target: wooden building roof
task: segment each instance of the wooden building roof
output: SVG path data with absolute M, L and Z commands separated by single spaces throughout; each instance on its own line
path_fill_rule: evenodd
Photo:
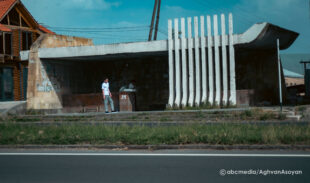
M 55 33 L 43 26 L 37 23 L 37 22 L 31 14 L 26 8 L 20 0 L 0 0 L 0 21 L 2 21 L 9 13 L 15 6 L 18 10 L 32 27 L 36 29 L 39 29 L 41 32 L 51 34 L 55 34 Z M 4 24 L 0 24 L 0 31 L 7 32 L 11 31 L 11 29 L 5 25 Z

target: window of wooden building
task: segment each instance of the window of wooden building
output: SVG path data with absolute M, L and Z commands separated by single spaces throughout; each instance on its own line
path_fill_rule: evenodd
M 2 54 L 11 55 L 12 53 L 12 34 L 10 33 L 6 33 L 2 32 L 1 34 L 0 32 L 0 54 Z
M 18 13 L 18 12 L 14 7 L 9 13 L 9 14 L 5 16 L 1 22 L 1 24 L 8 25 L 18 26 L 30 28 L 29 24 L 27 22 L 22 15 Z
M 5 49 L 5 54 L 10 55 L 12 55 L 12 34 L 8 33 L 5 33 L 4 35 L 5 45 L 4 43 L 5 47 L 4 45 Z
M 22 32 L 22 50 L 30 50 L 31 46 L 33 42 L 32 36 L 32 32 L 24 32 L 26 31 Z
M 13 8 L 9 13 L 9 17 L 10 25 L 20 26 L 20 20 L 19 16 L 20 16 L 18 12 L 17 12 L 15 8 Z
M 0 54 L 4 54 L 4 46 L 3 42 L 4 38 L 2 37 L 4 37 L 4 33 L 2 31 L 0 34 Z
M 1 21 L 1 24 L 8 25 L 9 24 L 8 21 L 8 16 L 4 16 L 6 17 L 2 19 L 4 20 Z
M 24 19 L 24 18 L 21 17 L 21 26 L 24 27 L 29 27 L 29 26 Z
M 0 101 L 9 101 L 13 100 L 14 96 L 14 85 L 13 74 L 13 70 L 12 68 L 4 67 L 5 68 L 0 68 Z

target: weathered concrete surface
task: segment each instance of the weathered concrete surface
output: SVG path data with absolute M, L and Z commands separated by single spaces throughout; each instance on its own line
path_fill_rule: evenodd
M 129 54 L 138 53 L 148 53 L 157 52 L 168 51 L 168 47 L 166 39 L 161 41 L 144 42 L 124 43 L 106 45 L 90 46 L 77 47 L 55 48 L 50 49 L 46 48 L 43 48 L 39 49 L 39 57 L 48 59 L 48 58 L 52 59 L 56 58 L 79 57 L 88 57 L 108 55 L 118 54 L 122 54 L 131 53 Z
M 58 35 L 41 35 L 38 39 L 33 45 L 30 50 L 28 54 L 29 58 L 28 85 L 27 96 L 27 109 L 62 109 L 61 101 L 55 90 L 55 85 L 53 85 L 40 59 L 38 50 L 41 48 L 68 47 L 66 46 L 84 46 L 93 44 L 91 40 L 83 38 L 71 37 L 64 36 Z M 22 59 L 28 53 L 22 52 Z
M 11 102 L 0 102 L 0 118 L 5 118 L 9 115 L 16 115 L 25 114 L 26 110 L 26 101 L 13 101 Z
M 92 46 L 90 40 L 74 38 L 69 38 L 62 36 L 40 38 L 30 52 L 21 52 L 21 58 L 24 60 L 29 60 L 28 103 L 28 108 L 35 109 L 62 109 L 63 107 L 61 95 L 69 94 L 76 85 L 73 81 L 82 76 L 75 75 L 78 64 L 81 71 L 90 73 L 86 76 L 97 75 L 95 78 L 87 78 L 89 82 L 84 87 L 88 86 L 95 87 L 94 91 L 86 91 L 89 93 L 98 93 L 98 82 L 101 81 L 104 74 L 96 74 L 101 71 L 93 70 L 90 63 L 97 65 L 100 63 L 104 64 L 113 63 L 108 61 L 122 60 L 123 63 L 129 63 L 140 58 L 141 66 L 135 65 L 133 73 L 137 75 L 132 79 L 141 78 L 141 83 L 146 90 L 142 93 L 144 99 L 137 98 L 137 104 L 143 105 L 150 101 L 156 101 L 152 105 L 162 105 L 162 101 L 168 102 L 169 86 L 165 82 L 169 80 L 168 69 L 168 40 L 145 42 L 126 43 L 106 45 Z M 273 50 L 276 44 L 275 38 L 280 36 L 280 48 L 284 49 L 290 46 L 298 36 L 297 33 L 284 29 L 268 23 L 262 23 L 256 24 L 243 34 L 233 36 L 234 43 L 236 51 L 236 68 L 237 90 L 249 90 L 254 89 L 258 99 L 263 100 L 274 97 L 278 98 L 276 92 L 276 81 L 273 75 L 274 71 L 270 72 L 273 68 L 272 54 L 268 60 L 266 54 L 256 59 L 256 54 L 264 53 L 266 49 Z M 255 68 L 258 63 L 253 62 L 260 62 L 272 65 L 267 73 L 262 67 L 256 71 L 263 71 L 257 77 L 249 73 L 252 77 L 247 76 L 248 80 L 244 81 L 246 79 L 242 73 L 242 69 L 239 64 L 247 64 L 248 69 Z M 193 39 L 180 40 L 179 42 L 186 42 L 185 47 L 179 47 L 179 49 L 187 50 L 189 46 L 194 44 Z M 157 88 L 149 87 L 153 85 L 157 87 L 160 80 L 165 81 L 163 85 L 163 92 L 156 92 Z M 209 37 L 205 40 L 210 52 L 214 46 L 214 42 Z M 270 75 L 271 79 L 266 86 L 267 90 L 263 91 L 265 74 Z M 219 42 L 220 46 L 229 44 L 230 39 L 226 38 Z M 240 50 L 254 53 L 243 58 L 243 55 L 238 53 Z M 192 105 L 195 99 L 190 97 L 193 91 L 188 90 L 189 98 L 188 104 Z M 259 87 L 248 87 L 252 78 Z M 113 64 L 113 74 L 118 73 L 117 69 L 122 67 Z M 122 80 L 125 76 L 114 77 L 116 75 L 110 75 L 115 78 Z M 203 44 L 199 41 L 197 48 L 200 49 Z M 189 66 L 192 59 L 189 50 Z M 151 57 L 159 59 L 148 62 Z M 143 109 L 149 110 L 150 105 Z M 191 79 L 187 85 L 191 86 Z M 266 92 L 269 94 L 265 95 L 261 92 Z M 213 96 L 212 91 L 209 96 Z M 277 103 L 272 99 L 272 103 Z M 185 99 L 182 104 L 186 103 Z M 119 87 L 118 83 L 115 87 Z M 191 69 L 188 73 L 191 74 Z M 60 78 L 56 77 L 58 74 Z M 156 81 L 154 82 L 154 76 Z M 69 69 L 65 68 L 72 67 Z M 61 91 L 56 90 L 61 89 Z
M 277 55 L 275 51 L 269 50 L 249 50 L 241 48 L 236 49 L 236 72 L 237 90 L 253 90 L 251 96 L 250 103 L 255 104 L 274 105 L 278 104 L 279 98 L 279 94 L 278 75 Z M 282 86 L 283 96 L 285 100 L 286 95 L 286 91 L 285 87 L 284 80 L 282 80 Z M 281 73 L 283 78 L 284 78 L 283 73 Z
M 55 99 L 60 105 L 65 111 L 78 112 L 85 108 L 98 106 L 100 110 L 103 109 L 101 85 L 105 77 L 110 78 L 110 89 L 113 94 L 115 106 L 118 106 L 118 93 L 121 88 L 132 82 L 137 90 L 136 93 L 136 105 L 137 110 L 165 109 L 165 105 L 167 101 L 168 93 L 168 66 L 167 55 L 160 56 L 156 55 L 154 56 L 146 56 L 119 58 L 111 58 L 107 61 L 95 60 L 82 61 L 44 60 L 41 61 L 43 67 L 52 87 L 53 88 L 39 88 L 39 90 L 46 89 L 46 94 L 50 91 L 55 94 Z
M 65 58 L 95 57 L 99 56 L 116 54 L 135 53 L 163 52 L 168 52 L 168 40 L 164 40 L 148 42 L 144 42 L 124 43 L 104 45 L 92 46 L 84 46 L 91 43 L 83 40 L 80 45 L 73 41 L 65 41 L 69 44 L 58 44 L 52 47 L 52 38 L 50 38 L 43 44 L 51 46 L 42 46 L 38 49 L 40 58 L 50 59 Z M 285 49 L 289 47 L 296 39 L 298 37 L 298 33 L 279 27 L 269 23 L 265 23 L 255 24 L 243 34 L 235 34 L 234 37 L 235 45 L 238 45 L 253 49 L 260 48 L 268 49 L 276 46 L 276 38 L 280 36 L 280 50 Z M 21 54 L 21 60 L 28 60 L 27 54 L 30 52 L 24 50 Z M 212 43 L 207 46 L 214 47 L 214 42 L 210 42 Z M 64 42 L 66 38 L 63 37 Z M 65 49 L 64 46 L 68 46 Z M 198 45 L 201 47 L 201 44 Z

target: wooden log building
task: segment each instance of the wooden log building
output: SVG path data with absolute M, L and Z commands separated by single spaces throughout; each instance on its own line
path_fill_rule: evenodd
M 28 67 L 28 61 L 21 61 L 20 56 L 20 51 L 24 51 L 29 50 L 32 45 L 41 34 L 56 34 L 38 23 L 31 14 L 26 8 L 20 0 L 0 0 L 0 101 L 13 101 L 26 100 L 27 85 Z

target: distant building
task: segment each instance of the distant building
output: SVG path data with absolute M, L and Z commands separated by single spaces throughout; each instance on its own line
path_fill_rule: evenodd
M 285 81 L 287 89 L 288 97 L 287 97 L 291 104 L 292 103 L 296 103 L 294 104 L 307 102 L 308 101 L 301 97 L 306 95 L 306 89 L 309 87 L 310 83 L 305 82 L 305 70 L 304 65 L 299 62 L 304 61 L 309 61 L 310 59 L 310 54 L 281 54 L 281 59 L 284 70 Z M 305 85 L 307 84 L 308 86 Z
M 287 69 L 283 69 L 285 78 L 285 81 L 286 87 L 290 87 L 298 85 L 303 85 L 305 84 L 304 79 L 304 75 L 299 74 L 288 70 Z
M 33 43 L 37 40 L 39 36 L 45 33 L 50 34 L 56 34 L 43 26 L 38 24 L 38 23 L 33 17 L 20 0 L 1 0 L 0 3 L 0 101 L 8 101 L 25 100 L 26 98 L 27 85 L 28 65 L 28 61 L 21 61 L 20 56 L 20 51 L 30 50 Z
M 291 87 L 297 85 L 304 85 L 305 83 L 304 78 L 305 70 L 304 65 L 299 62 L 304 61 L 310 61 L 310 54 L 282 54 L 281 57 L 282 64 L 284 69 L 284 74 L 286 81 L 286 85 L 287 87 Z
M 303 64 L 300 64 L 300 61 L 305 61 L 310 60 L 310 54 L 308 53 L 309 54 L 303 53 L 305 54 L 281 54 L 281 60 L 283 67 L 283 68 L 301 75 L 304 75 L 304 68 Z

